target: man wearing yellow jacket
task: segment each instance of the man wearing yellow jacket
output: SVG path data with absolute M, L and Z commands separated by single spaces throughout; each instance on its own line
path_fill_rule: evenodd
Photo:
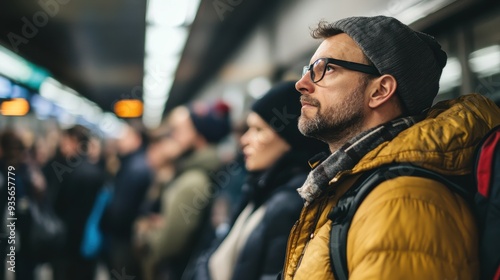
M 328 216 L 340 198 L 362 174 L 386 164 L 409 163 L 449 176 L 465 175 L 471 172 L 473 151 L 478 142 L 487 131 L 500 123 L 500 110 L 494 103 L 480 95 L 470 95 L 440 103 L 430 108 L 439 88 L 439 79 L 448 57 L 435 39 L 427 34 L 414 31 L 394 18 L 379 16 L 346 18 L 332 23 L 321 22 L 312 33 L 312 37 L 323 40 L 296 85 L 301 94 L 302 107 L 299 128 L 303 134 L 320 139 L 329 144 L 331 153 L 325 160 L 311 164 L 314 168 L 299 191 L 306 204 L 289 237 L 282 279 L 335 279 L 330 262 L 330 239 L 331 221 Z M 360 205 L 352 221 L 347 238 L 347 266 L 349 279 L 475 279 L 479 278 L 478 239 L 474 218 L 464 199 L 439 182 L 427 178 L 401 176 L 385 181 L 375 188 Z

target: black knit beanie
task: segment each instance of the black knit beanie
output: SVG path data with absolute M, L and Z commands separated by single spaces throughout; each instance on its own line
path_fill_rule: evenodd
M 197 131 L 210 143 L 217 143 L 227 136 L 231 132 L 230 118 L 229 114 L 230 110 L 229 106 L 221 100 L 213 103 L 205 103 L 197 102 L 190 105 L 188 107 L 191 119 Z
M 447 61 L 447 55 L 441 48 L 440 44 L 430 35 L 413 30 L 395 18 L 383 16 L 373 17 L 352 17 L 339 20 L 331 24 L 332 27 L 348 35 L 355 41 L 381 74 L 389 74 L 395 77 L 398 84 L 397 91 L 405 107 L 411 115 L 419 114 L 431 106 L 434 99 L 438 92 L 441 73 Z
M 303 136 L 298 129 L 298 119 L 301 113 L 300 93 L 295 88 L 295 82 L 288 81 L 279 83 L 274 86 L 252 105 L 251 110 L 256 113 L 268 124 L 272 127 L 275 132 L 291 146 L 292 150 L 299 151 L 301 150 L 313 155 L 320 152 L 328 150 L 328 146 L 324 143 L 315 139 Z

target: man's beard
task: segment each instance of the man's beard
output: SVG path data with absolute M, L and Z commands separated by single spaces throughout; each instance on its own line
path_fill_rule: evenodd
M 306 136 L 315 138 L 328 143 L 341 141 L 354 136 L 360 132 L 364 121 L 363 106 L 363 92 L 367 85 L 362 85 L 347 95 L 347 98 L 340 103 L 328 108 L 322 113 L 321 106 L 317 100 L 313 99 L 306 95 L 301 96 L 301 100 L 315 106 L 317 111 L 315 115 L 311 119 L 302 114 L 300 115 L 298 126 L 301 133 Z

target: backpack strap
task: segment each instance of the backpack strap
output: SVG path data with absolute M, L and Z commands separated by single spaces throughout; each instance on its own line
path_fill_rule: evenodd
M 480 244 L 479 245 L 480 267 L 481 274 L 480 279 L 489 280 L 493 279 L 500 280 L 500 244 L 497 240 L 500 235 L 500 171 L 500 126 L 496 126 L 481 140 L 476 151 L 475 174 L 477 189 L 475 200 L 476 219 L 478 223 Z
M 330 259 L 331 267 L 336 280 L 342 280 L 348 279 L 347 258 L 347 235 L 353 218 L 358 208 L 369 193 L 382 182 L 402 176 L 424 177 L 440 182 L 447 186 L 450 190 L 459 194 L 469 202 L 471 197 L 470 190 L 455 182 L 460 180 L 451 180 L 433 171 L 407 163 L 400 163 L 383 166 L 365 173 L 358 178 L 354 184 L 339 200 L 328 216 L 332 221 L 332 226 L 330 234 Z

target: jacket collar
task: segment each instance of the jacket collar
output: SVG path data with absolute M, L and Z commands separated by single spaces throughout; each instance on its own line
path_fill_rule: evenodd
M 482 95 L 476 94 L 470 94 L 454 99 L 440 102 L 432 107 L 423 120 L 404 130 L 391 140 L 383 142 L 369 151 L 353 166 L 336 169 L 336 171 L 328 173 L 323 181 L 323 189 L 342 181 L 346 176 L 359 174 L 383 165 L 397 162 L 406 163 L 410 162 L 415 165 L 426 168 L 445 175 L 464 175 L 471 172 L 471 163 L 475 148 L 480 139 L 491 129 L 500 124 L 500 110 L 496 104 Z M 310 202 L 322 193 L 318 186 L 298 189 L 301 196 L 309 197 Z M 325 163 L 325 159 L 316 169 Z M 337 165 L 333 161 L 330 165 Z M 309 174 L 308 180 L 313 175 Z
M 341 171 L 351 169 L 370 151 L 374 149 L 382 143 L 392 140 L 395 137 L 402 131 L 410 127 L 422 118 L 416 117 L 406 117 L 397 119 L 370 129 L 359 134 L 346 143 L 338 150 L 334 152 L 314 169 L 309 174 L 304 184 L 298 191 L 301 196 L 305 201 L 306 206 L 322 193 L 327 186 L 331 178 Z

